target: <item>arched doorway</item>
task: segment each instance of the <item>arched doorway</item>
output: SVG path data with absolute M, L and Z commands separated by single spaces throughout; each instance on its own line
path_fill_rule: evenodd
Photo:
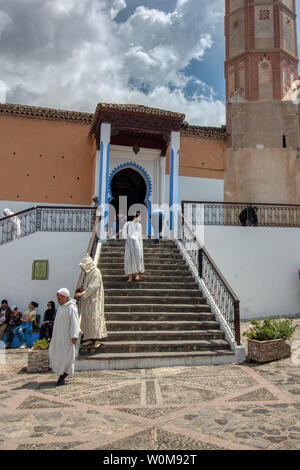
M 137 170 L 131 167 L 126 167 L 119 170 L 114 174 L 112 176 L 110 182 L 110 192 L 111 196 L 110 203 L 115 209 L 115 214 L 122 213 L 125 218 L 127 219 L 129 215 L 133 215 L 138 208 L 141 212 L 143 232 L 144 236 L 148 236 L 148 227 L 150 204 L 148 199 L 150 188 L 149 182 L 145 180 L 144 176 Z M 126 209 L 124 211 L 124 205 L 120 206 L 120 198 L 123 196 L 127 197 Z M 114 221 L 110 215 L 110 226 L 114 226 Z
M 142 204 L 146 205 L 145 202 L 147 191 L 146 183 L 142 175 L 135 170 L 131 168 L 126 168 L 117 172 L 113 177 L 111 181 L 111 191 L 112 197 L 111 204 L 115 207 L 117 214 L 119 210 L 119 196 L 127 196 L 127 206 L 128 210 L 133 205 L 138 204 Z

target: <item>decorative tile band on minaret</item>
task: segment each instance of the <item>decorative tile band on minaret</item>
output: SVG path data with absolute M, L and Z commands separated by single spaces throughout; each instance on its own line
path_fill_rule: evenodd
M 227 102 L 259 101 L 274 100 L 283 100 L 290 88 L 292 83 L 298 76 L 298 60 L 295 0 L 263 0 L 257 3 L 250 0 L 226 0 L 225 13 L 226 59 L 225 66 L 226 90 Z

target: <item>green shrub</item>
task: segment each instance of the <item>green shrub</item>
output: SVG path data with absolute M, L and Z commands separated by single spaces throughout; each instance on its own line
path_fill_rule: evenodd
M 255 320 L 250 322 L 251 328 L 247 331 L 242 334 L 250 339 L 261 341 L 278 339 L 282 339 L 286 340 L 292 337 L 298 325 L 293 326 L 291 319 L 278 320 L 274 319 L 264 319 L 259 321 Z
M 36 350 L 45 350 L 49 348 L 49 346 L 50 342 L 49 342 L 45 339 L 41 339 L 43 340 L 39 340 L 33 343 L 33 349 Z

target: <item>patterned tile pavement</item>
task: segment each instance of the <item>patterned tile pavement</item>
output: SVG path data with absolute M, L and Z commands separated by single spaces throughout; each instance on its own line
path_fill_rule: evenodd
M 26 372 L 27 350 L 9 350 L 5 356 L 5 363 L 0 365 L 0 450 L 66 449 L 145 450 L 211 450 L 224 449 L 237 450 L 300 449 L 300 365 L 294 364 L 291 358 L 262 365 L 248 363 L 219 366 L 179 367 L 133 370 L 76 372 L 64 387 L 55 388 L 56 378 L 52 373 L 30 374 Z

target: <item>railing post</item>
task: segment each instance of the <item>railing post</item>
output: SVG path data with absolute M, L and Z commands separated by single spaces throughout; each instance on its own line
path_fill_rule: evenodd
M 237 300 L 234 300 L 234 319 L 235 337 L 237 345 L 240 345 L 240 314 L 239 303 L 241 303 Z
M 36 210 L 36 231 L 41 231 L 41 223 L 42 213 L 42 209 L 38 208 Z
M 198 251 L 198 270 L 199 276 L 202 280 L 203 276 L 203 250 L 201 247 Z

